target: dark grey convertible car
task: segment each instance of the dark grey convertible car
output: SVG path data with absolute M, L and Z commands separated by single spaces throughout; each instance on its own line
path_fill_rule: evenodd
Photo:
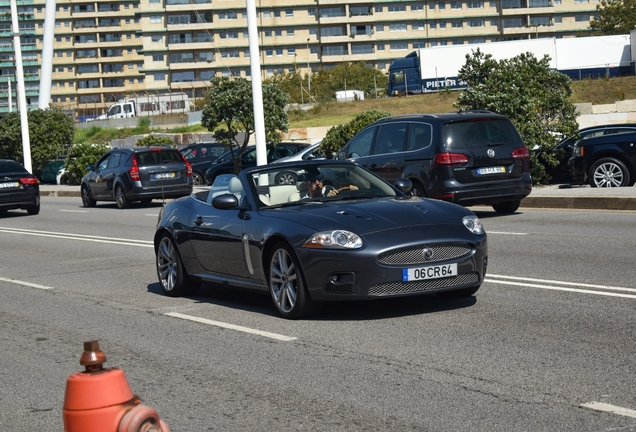
M 406 196 L 412 184 L 406 179 L 397 179 L 396 188 L 358 165 L 345 161 L 320 160 L 283 163 L 245 169 L 238 175 L 219 175 L 210 189 L 168 203 L 161 211 L 154 240 L 157 272 L 162 289 L 169 296 L 193 294 L 201 283 L 227 283 L 234 286 L 269 292 L 279 313 L 286 318 L 299 318 L 311 312 L 316 302 L 355 300 L 411 295 L 433 292 L 449 297 L 461 297 L 473 295 L 483 282 L 487 264 L 487 238 L 480 221 L 470 210 L 455 204 L 426 198 Z M 276 175 L 281 171 L 294 172 L 298 181 L 294 185 L 276 183 Z

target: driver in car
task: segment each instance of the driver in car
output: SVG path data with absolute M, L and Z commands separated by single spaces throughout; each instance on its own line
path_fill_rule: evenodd
M 342 190 L 358 190 L 358 186 L 352 185 L 337 190 L 330 186 L 325 187 L 323 184 L 324 174 L 320 172 L 310 175 L 308 180 L 306 182 L 306 190 L 300 194 L 300 199 L 305 199 L 329 197 L 334 197 Z

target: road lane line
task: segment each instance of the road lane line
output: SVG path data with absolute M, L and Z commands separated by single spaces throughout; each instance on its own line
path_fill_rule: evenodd
M 53 287 L 37 284 L 23 281 L 6 278 L 0 277 L 0 281 L 16 284 L 45 290 L 54 289 Z
M 28 235 L 75 240 L 127 245 L 146 247 L 153 247 L 153 241 L 116 238 L 66 233 L 43 231 L 18 229 L 16 228 L 0 227 L 0 232 Z
M 172 317 L 187 320 L 204 324 L 216 326 L 221 328 L 228 329 L 261 336 L 282 341 L 292 341 L 298 339 L 295 337 L 291 337 L 273 333 L 258 330 L 236 325 L 206 319 L 174 312 L 171 312 L 163 314 Z
M 623 416 L 631 417 L 636 419 L 636 410 L 620 407 L 605 403 L 597 402 L 589 402 L 578 406 L 589 409 L 597 411 L 606 412 Z
M 519 286 L 552 290 L 571 292 L 590 294 L 601 295 L 605 296 L 616 297 L 629 298 L 636 299 L 636 295 L 607 292 L 596 291 L 581 289 L 570 288 L 553 286 L 523 283 L 508 281 L 503 281 L 485 278 L 485 282 Z
M 82 213 L 88 213 L 88 211 L 86 210 L 70 210 L 60 209 L 59 212 L 65 212 Z
M 508 279 L 526 281 L 564 285 L 585 287 L 610 290 L 632 292 L 636 293 L 636 289 L 632 288 L 620 287 L 616 286 L 600 285 L 581 283 L 552 280 L 531 278 L 488 274 L 488 277 L 492 277 L 504 279 Z

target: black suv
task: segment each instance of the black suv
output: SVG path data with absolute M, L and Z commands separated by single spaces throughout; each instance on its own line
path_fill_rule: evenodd
M 192 194 L 192 171 L 190 165 L 177 149 L 167 146 L 144 147 L 114 148 L 102 156 L 94 166 L 88 166 L 89 172 L 82 178 L 81 187 L 82 200 L 84 207 L 92 207 L 96 205 L 96 201 L 115 201 L 118 208 L 122 209 L 127 207 L 133 201 L 149 202 L 153 199 L 176 198 Z
M 531 193 L 532 185 L 529 163 L 529 151 L 511 122 L 507 117 L 487 111 L 465 111 L 456 113 L 407 115 L 390 117 L 378 120 L 361 131 L 345 145 L 338 155 L 338 159 L 349 159 L 379 175 L 392 184 L 397 179 L 403 177 L 410 179 L 413 185 L 411 194 L 444 200 L 467 206 L 489 204 L 499 213 L 512 213 L 517 210 L 522 199 Z
M 573 149 L 573 156 L 569 161 L 574 183 L 589 183 L 591 187 L 613 187 L 632 186 L 636 181 L 636 132 L 627 132 L 604 135 L 582 139 L 576 142 Z
M 193 185 L 196 186 L 205 184 L 204 178 L 206 170 L 208 169 L 217 158 L 227 151 L 227 147 L 225 145 L 215 142 L 202 142 L 204 143 L 191 144 L 185 147 L 180 150 L 186 159 L 190 164 L 192 168 L 192 173 Z
M 269 145 L 266 146 L 267 156 L 267 162 L 269 163 L 282 158 L 291 156 L 310 146 L 306 143 L 282 142 L 275 146 Z M 221 174 L 231 174 L 234 170 L 234 164 L 229 150 L 216 160 L 206 172 L 205 177 L 208 185 L 213 184 L 215 177 Z M 242 154 L 241 168 L 244 169 L 250 167 L 256 166 L 256 146 L 248 146 Z M 234 153 L 237 154 L 237 150 L 233 149 Z

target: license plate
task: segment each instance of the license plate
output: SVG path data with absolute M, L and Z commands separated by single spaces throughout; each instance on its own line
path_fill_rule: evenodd
M 20 187 L 20 183 L 18 182 L 3 182 L 1 183 L 0 184 L 0 188 L 16 188 Z
M 457 275 L 457 263 L 452 264 L 440 265 L 414 268 L 404 268 L 403 271 L 402 281 L 405 282 L 420 280 L 434 279 L 448 277 Z
M 494 167 L 489 167 L 479 168 L 477 169 L 477 173 L 481 175 L 486 174 L 501 173 L 505 173 L 506 171 L 505 167 L 503 166 L 498 166 Z
M 154 179 L 170 179 L 176 177 L 176 174 L 173 172 L 168 172 L 164 173 L 155 173 L 154 175 Z

